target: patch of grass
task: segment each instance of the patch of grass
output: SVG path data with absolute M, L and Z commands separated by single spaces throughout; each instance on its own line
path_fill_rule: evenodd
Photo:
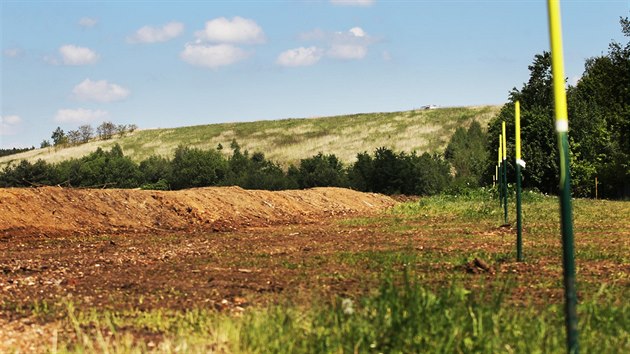
M 305 313 L 297 309 L 272 307 L 264 312 L 264 316 L 257 315 L 252 321 L 245 321 L 241 337 L 242 346 L 252 351 L 307 353 L 351 352 L 378 352 L 399 353 L 422 352 L 469 352 L 484 353 L 507 352 L 565 352 L 563 319 L 560 306 L 552 305 L 539 308 L 525 308 L 506 305 L 502 302 L 502 294 L 494 294 L 491 301 L 473 294 L 465 288 L 456 285 L 438 292 L 428 290 L 406 275 L 401 279 L 385 278 L 376 294 L 356 300 L 341 298 Z M 589 302 L 579 306 L 583 319 L 580 325 L 582 349 L 586 352 L 603 352 L 620 353 L 630 349 L 630 337 L 624 325 L 630 314 L 630 305 L 611 305 L 606 300 Z
M 499 203 L 497 195 L 492 188 L 480 188 L 463 194 L 455 195 L 440 195 L 424 197 L 417 202 L 403 203 L 397 205 L 390 211 L 394 215 L 409 219 L 437 218 L 456 219 L 459 225 L 460 220 L 488 223 L 496 223 L 503 220 L 503 210 Z M 593 234 L 597 233 L 606 238 L 606 233 L 615 234 L 630 229 L 630 221 L 621 215 L 630 215 L 630 203 L 625 202 L 601 200 L 595 201 L 588 199 L 573 199 L 574 222 L 576 233 Z M 549 196 L 533 191 L 524 191 L 523 196 L 523 222 L 528 231 L 535 233 L 559 229 L 559 203 L 557 197 Z M 508 200 L 508 219 L 511 224 L 515 226 L 515 196 L 512 192 Z
M 579 246 L 576 250 L 576 258 L 580 260 L 587 261 L 596 261 L 601 260 L 610 261 L 618 263 L 630 263 L 630 256 L 626 253 L 618 253 L 621 251 L 617 249 L 603 249 L 599 247 L 589 244 L 585 244 Z
M 294 270 L 299 268 L 300 266 L 300 264 L 284 260 L 280 263 L 282 263 L 282 266 L 290 270 Z
M 67 338 L 62 337 L 57 348 L 53 348 L 53 352 L 66 353 L 100 352 L 133 353 L 152 351 L 165 353 L 178 352 L 192 352 L 196 353 L 213 352 L 232 352 L 239 351 L 239 321 L 211 310 L 201 309 L 194 309 L 187 311 L 172 311 L 166 310 L 114 312 L 104 311 L 79 312 L 75 310 L 73 305 L 68 303 L 66 320 L 63 325 L 71 335 Z
M 440 195 L 422 198 L 417 202 L 399 204 L 392 209 L 392 214 L 407 217 L 432 218 L 437 217 L 443 218 L 446 217 L 468 220 L 485 221 L 494 221 L 499 213 L 499 203 L 495 198 L 492 190 L 483 188 L 472 194 L 454 195 Z
M 40 300 L 37 299 L 24 302 L 19 302 L 3 300 L 0 303 L 0 312 L 9 316 L 9 318 L 34 318 L 36 321 L 45 322 L 53 321 L 62 316 L 65 311 L 65 304 L 52 301 L 53 300 Z
M 355 217 L 357 218 L 345 219 L 341 220 L 337 222 L 340 226 L 355 227 L 366 227 L 377 226 L 385 221 L 383 218 L 377 217 Z
M 187 352 L 284 353 L 378 352 L 385 353 L 409 353 L 413 352 L 450 353 L 468 352 L 483 353 L 505 352 L 510 353 L 534 352 L 559 353 L 565 351 L 564 322 L 561 306 L 556 304 L 533 307 L 514 306 L 503 302 L 504 292 L 512 286 L 507 284 L 491 295 L 473 292 L 461 285 L 454 284 L 439 291 L 428 290 L 409 271 L 397 276 L 387 273 L 373 293 L 356 299 L 340 297 L 306 308 L 287 302 L 265 308 L 250 309 L 240 316 L 230 315 L 205 309 L 193 309 L 185 311 L 169 311 L 165 310 L 113 312 L 77 312 L 70 303 L 64 327 L 70 329 L 70 335 L 60 337 L 59 352 L 90 352 L 95 351 L 125 353 L 150 351 L 162 352 L 183 351 Z M 615 304 L 607 289 L 602 286 L 595 299 L 579 304 L 580 321 L 579 325 L 581 350 L 586 352 L 624 353 L 630 350 L 630 336 L 627 325 L 630 314 L 630 306 L 626 303 Z

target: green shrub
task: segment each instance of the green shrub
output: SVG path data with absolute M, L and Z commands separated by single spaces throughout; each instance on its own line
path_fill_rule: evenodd
M 226 175 L 228 168 L 228 164 L 224 157 L 219 152 L 212 150 L 203 151 L 199 149 L 180 146 L 176 150 L 171 165 L 172 172 L 171 177 L 171 187 L 174 189 L 179 189 L 217 185 L 222 182 Z
M 300 188 L 306 188 L 330 186 L 345 186 L 347 185 L 345 172 L 342 163 L 334 154 L 326 155 L 320 152 L 315 156 L 301 160 L 296 176 L 294 176 Z

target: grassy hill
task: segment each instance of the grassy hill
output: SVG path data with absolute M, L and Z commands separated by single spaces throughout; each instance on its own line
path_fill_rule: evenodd
M 318 118 L 272 120 L 251 122 L 214 124 L 176 128 L 140 130 L 126 136 L 105 141 L 94 141 L 74 147 L 38 149 L 0 158 L 0 168 L 10 163 L 24 159 L 34 161 L 41 159 L 51 163 L 84 156 L 100 147 L 107 149 L 116 143 L 120 144 L 125 154 L 138 162 L 152 155 L 159 155 L 171 157 L 177 146 L 181 144 L 204 149 L 216 148 L 219 143 L 223 145 L 226 152 L 231 152 L 229 148 L 232 139 L 236 139 L 243 149 L 263 152 L 269 158 L 284 165 L 297 162 L 302 158 L 309 157 L 319 152 L 336 154 L 342 161 L 353 162 L 357 153 L 365 151 L 370 152 L 384 145 L 399 151 L 440 152 L 445 148 L 450 137 L 458 126 L 468 127 L 475 119 L 485 127 L 487 123 L 499 110 L 500 106 L 480 106 L 478 107 L 444 108 L 431 110 L 419 110 L 385 113 L 370 113 Z

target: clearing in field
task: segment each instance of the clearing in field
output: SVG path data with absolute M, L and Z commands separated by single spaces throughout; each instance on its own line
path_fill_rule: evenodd
M 440 196 L 397 202 L 388 197 L 334 188 L 280 192 L 247 191 L 237 188 L 207 188 L 173 192 L 121 190 L 75 190 L 45 188 L 0 190 L 0 335 L 0 351 L 43 352 L 306 352 L 561 352 L 565 351 L 562 303 L 562 274 L 557 199 L 533 193 L 524 194 L 524 263 L 515 262 L 514 229 L 501 226 L 502 213 L 492 191 L 482 190 L 466 196 Z M 630 309 L 626 300 L 630 294 L 630 219 L 630 202 L 575 200 L 575 217 L 581 346 L 584 352 L 622 353 L 630 351 Z

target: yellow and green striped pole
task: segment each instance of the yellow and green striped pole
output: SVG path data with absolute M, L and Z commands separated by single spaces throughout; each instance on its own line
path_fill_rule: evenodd
M 517 224 L 517 261 L 523 261 L 522 244 L 522 229 L 521 186 L 521 167 L 525 168 L 525 163 L 521 158 L 521 148 L 520 125 L 520 102 L 516 100 L 515 105 L 515 148 L 516 170 L 516 202 Z
M 503 135 L 499 134 L 498 158 L 498 168 L 499 170 L 497 178 L 498 176 L 499 185 L 498 183 L 499 195 L 500 204 L 502 207 L 503 203 L 503 176 L 502 171 L 503 166 L 502 161 L 502 136 Z
M 553 81 L 556 130 L 558 138 L 558 144 L 560 160 L 560 185 L 561 225 L 562 235 L 565 300 L 565 321 L 567 336 L 567 351 L 572 354 L 579 352 L 578 337 L 578 330 L 576 284 L 574 250 L 570 173 L 569 162 L 568 129 L 568 117 L 566 96 L 562 38 L 559 0 L 547 0 L 550 35 L 550 39 L 552 59 L 552 71 Z
M 504 213 L 504 225 L 508 225 L 508 198 L 507 193 L 508 195 L 507 188 L 507 164 L 506 129 L 506 124 L 504 120 L 502 123 L 502 152 L 503 174 L 503 195 L 504 201 L 503 199 Z

